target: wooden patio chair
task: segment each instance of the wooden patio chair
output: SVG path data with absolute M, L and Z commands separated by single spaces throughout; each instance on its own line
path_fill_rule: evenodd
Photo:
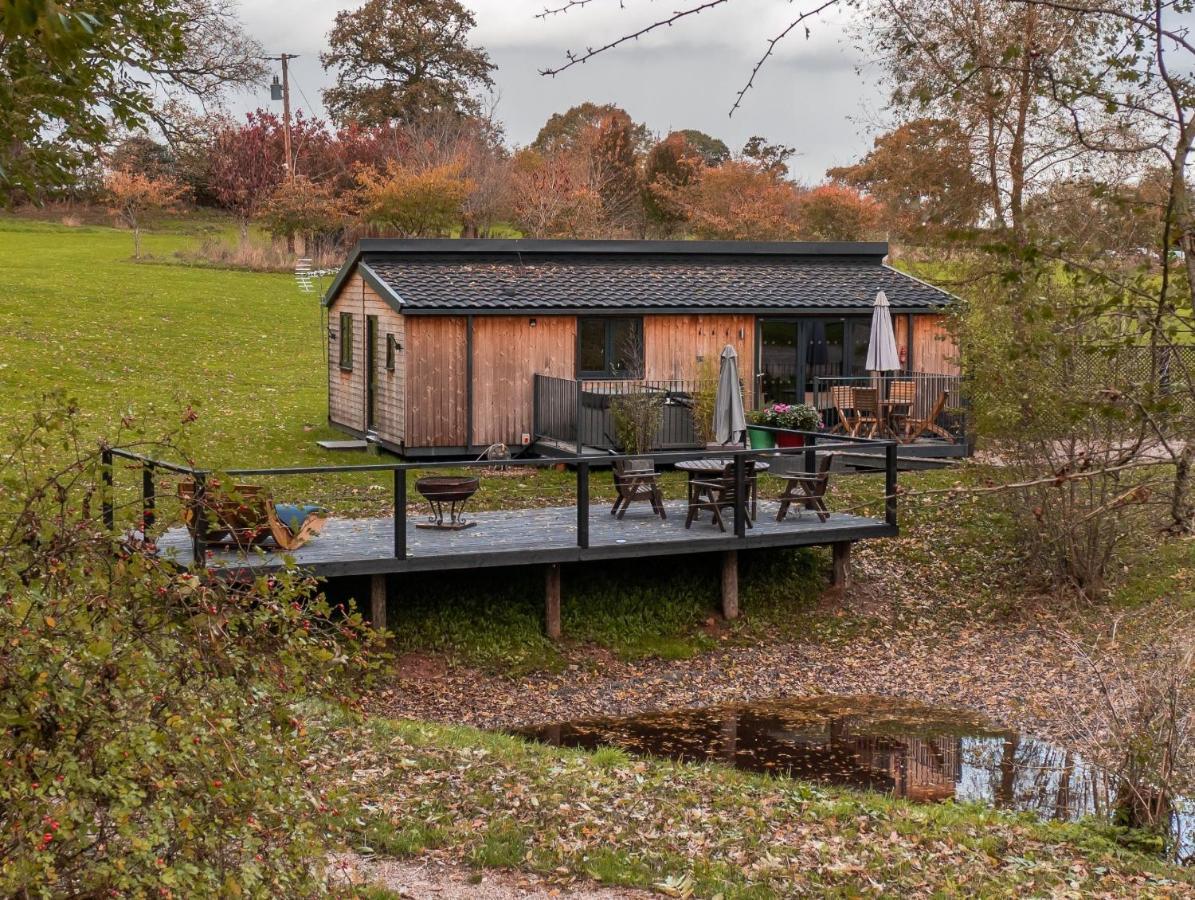
M 780 475 L 785 481 L 785 488 L 778 498 L 780 505 L 776 518 L 777 523 L 784 520 L 791 505 L 813 510 L 823 523 L 831 516 L 825 501 L 834 454 L 826 454 L 820 459 L 815 473 L 793 473 Z
M 830 388 L 830 397 L 832 406 L 837 414 L 838 422 L 828 433 L 833 434 L 852 434 L 855 425 L 853 403 L 853 388 L 846 385 L 835 385 Z
M 941 414 L 948 400 L 949 391 L 942 391 L 926 416 L 921 419 L 911 415 L 906 430 L 905 441 L 911 443 L 927 432 L 935 434 L 952 444 L 956 442 L 954 436 L 937 424 L 937 419 Z
M 875 436 L 881 425 L 879 402 L 879 391 L 875 388 L 867 388 L 853 387 L 852 392 L 852 407 L 854 411 L 853 426 L 848 434 L 856 438 L 866 429 L 867 433 L 865 437 L 871 438 Z
M 316 505 L 276 504 L 265 489 L 258 485 L 236 483 L 230 491 L 224 490 L 218 482 L 208 482 L 204 499 L 205 543 L 225 547 L 246 547 L 260 544 L 271 538 L 280 550 L 295 551 L 321 532 L 328 517 L 327 511 Z M 195 481 L 186 480 L 179 482 L 178 495 L 182 503 L 183 519 L 190 532 L 194 535 L 196 524 Z
M 630 504 L 637 501 L 649 502 L 654 513 L 666 521 L 666 513 L 654 463 L 650 458 L 615 460 L 613 464 L 613 481 L 617 496 L 610 513 L 621 520 Z
M 899 430 L 907 431 L 910 418 L 915 407 L 916 401 L 916 382 L 912 380 L 894 380 L 889 383 L 887 399 L 885 403 L 888 424 L 893 434 L 897 434 Z
M 722 509 L 733 509 L 739 501 L 736 491 L 734 465 L 729 463 L 718 476 L 702 480 L 690 480 L 688 490 L 688 512 L 685 524 L 687 530 L 703 510 L 710 510 L 713 515 L 713 520 L 724 533 L 726 529 Z M 750 512 L 750 504 L 755 488 L 755 459 L 744 460 L 746 494 L 742 499 L 746 527 L 753 527 Z

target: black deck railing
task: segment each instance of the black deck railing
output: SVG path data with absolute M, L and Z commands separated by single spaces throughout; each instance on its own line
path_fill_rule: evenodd
M 697 429 L 693 410 L 701 392 L 716 390 L 716 383 L 696 380 L 610 379 L 572 379 L 535 374 L 533 388 L 533 428 L 536 438 L 574 445 L 574 449 L 615 452 L 621 449 L 617 434 L 615 409 L 619 397 L 652 393 L 660 398 L 662 409 L 661 420 L 653 442 L 653 450 L 703 449 L 705 443 Z
M 159 471 L 192 479 L 195 489 L 185 501 L 191 508 L 192 553 L 195 566 L 203 570 L 207 563 L 205 498 L 213 478 L 261 478 L 312 475 L 345 476 L 368 472 L 391 473 L 394 506 L 393 555 L 398 560 L 407 559 L 407 472 L 414 470 L 457 469 L 499 469 L 512 466 L 538 468 L 560 465 L 560 458 L 379 463 L 359 465 L 237 468 L 218 471 L 167 462 L 119 448 L 105 448 L 101 454 L 101 482 L 104 525 L 115 529 L 113 496 L 115 459 L 124 459 L 137 465 L 141 472 L 141 528 L 147 532 L 156 518 L 156 481 Z M 771 449 L 766 451 L 729 447 L 713 451 L 652 452 L 653 462 L 666 465 L 686 460 L 712 458 L 733 459 L 735 484 L 734 533 L 737 538 L 746 538 L 746 460 L 754 458 L 803 457 L 804 471 L 812 475 L 816 470 L 818 453 L 858 450 L 860 445 L 883 451 L 885 459 L 884 519 L 890 526 L 897 527 L 897 442 L 840 436 L 831 438 L 819 433 L 769 428 L 771 432 L 801 435 L 804 440 L 804 447 Z M 622 454 L 577 455 L 569 461 L 575 470 L 577 545 L 582 549 L 589 548 L 590 463 L 643 458 Z
M 963 377 L 957 374 L 912 372 L 899 374 L 825 377 L 814 377 L 814 395 L 827 428 L 835 428 L 839 423 L 839 417 L 833 401 L 833 387 L 878 388 L 881 397 L 891 396 L 893 382 L 912 382 L 914 386 L 914 400 L 909 416 L 916 420 L 926 419 L 934 409 L 939 399 L 946 396 L 942 409 L 934 419 L 934 423 L 952 436 L 955 441 L 962 442 L 966 439 L 966 407 L 963 392 Z M 926 435 L 931 439 L 936 436 L 933 432 Z

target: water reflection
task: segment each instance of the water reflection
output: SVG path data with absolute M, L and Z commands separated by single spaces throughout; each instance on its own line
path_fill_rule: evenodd
M 1116 796 L 1116 781 L 1069 750 L 993 726 L 972 715 L 880 697 L 832 697 L 723 706 L 622 718 L 566 722 L 520 732 L 527 737 L 552 744 L 590 749 L 605 746 L 688 761 L 717 761 L 750 771 L 783 773 L 802 779 L 888 793 L 919 802 L 979 801 L 1010 809 L 1033 812 L 1045 818 L 1072 819 L 1087 815 L 1110 816 Z M 1195 851 L 1192 809 L 1180 801 L 1174 815 L 1174 834 L 1180 859 Z

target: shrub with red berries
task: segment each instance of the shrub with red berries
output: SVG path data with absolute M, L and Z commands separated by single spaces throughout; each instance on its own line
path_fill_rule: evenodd
M 312 802 L 321 792 L 306 764 L 327 740 L 318 716 L 348 695 L 367 671 L 372 634 L 353 611 L 331 610 L 310 578 L 284 572 L 246 584 L 231 584 L 183 570 L 158 557 L 148 540 L 127 538 L 139 505 L 139 471 L 116 473 L 117 530 L 107 531 L 101 521 L 99 454 L 75 450 L 87 444 L 76 432 L 73 410 L 42 414 L 28 433 L 0 455 L 0 805 L 0 896 L 208 896 L 229 894 L 299 896 L 320 890 L 326 841 L 337 823 Z

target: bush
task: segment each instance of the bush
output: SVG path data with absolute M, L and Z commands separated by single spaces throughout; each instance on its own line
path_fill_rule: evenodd
M 75 452 L 81 441 L 69 413 L 42 416 L 0 465 L 4 530 L 0 537 L 0 840 L 0 894 L 5 896 L 238 895 L 292 896 L 321 890 L 326 837 L 337 818 L 337 799 L 324 795 L 307 764 L 321 741 L 318 713 L 365 671 L 364 654 L 372 638 L 357 614 L 334 614 L 310 580 L 292 573 L 232 585 L 166 564 L 139 535 L 120 537 L 98 522 L 100 470 L 97 454 Z
M 639 390 L 613 397 L 611 401 L 611 409 L 617 440 L 624 453 L 641 454 L 651 450 L 663 420 L 664 394 L 657 391 Z

